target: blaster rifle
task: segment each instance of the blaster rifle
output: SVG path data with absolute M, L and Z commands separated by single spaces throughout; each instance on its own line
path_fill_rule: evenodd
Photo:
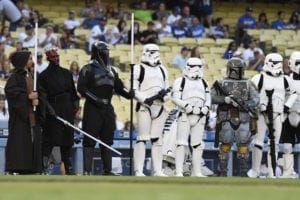
M 226 96 L 230 96 L 231 100 L 233 101 L 244 111 L 248 113 L 250 117 L 255 118 L 257 118 L 256 112 L 254 111 L 243 103 L 243 102 L 236 97 L 235 96 L 231 96 L 220 84 L 218 81 L 215 81 L 213 85 L 213 87 L 223 95 Z
M 146 103 L 149 107 L 150 106 L 152 105 L 154 100 L 159 99 L 163 97 L 168 93 L 171 92 L 172 88 L 173 87 L 168 87 L 170 88 L 164 89 L 158 92 L 159 93 L 155 95 L 146 99 L 145 102 L 146 100 L 145 105 Z

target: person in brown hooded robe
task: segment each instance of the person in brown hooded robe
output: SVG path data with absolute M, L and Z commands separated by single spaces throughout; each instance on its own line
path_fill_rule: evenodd
M 22 51 L 20 52 L 16 52 L 11 55 L 10 60 L 14 67 L 13 73 L 8 80 L 4 90 L 7 98 L 9 111 L 9 132 L 6 149 L 6 157 L 5 172 L 10 173 L 27 174 L 36 172 L 36 165 L 34 155 L 34 128 L 36 124 L 36 119 L 35 114 L 33 111 L 33 106 L 39 106 L 38 93 L 33 91 L 33 79 L 28 69 L 33 65 L 31 53 L 28 51 Z

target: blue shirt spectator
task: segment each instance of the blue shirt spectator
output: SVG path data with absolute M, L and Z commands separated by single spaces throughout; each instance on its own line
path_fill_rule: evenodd
M 216 21 L 216 26 L 211 26 L 211 35 L 215 38 L 228 38 L 228 31 L 226 26 L 225 26 L 223 22 L 223 18 L 217 18 Z
M 88 13 L 88 17 L 85 19 L 84 20 L 82 23 L 82 27 L 87 29 L 91 29 L 95 26 L 99 24 L 100 19 L 96 18 L 95 19 L 95 14 L 93 10 L 90 10 Z
M 238 27 L 242 29 L 252 29 L 256 28 L 256 21 L 254 17 L 252 15 L 253 10 L 252 7 L 247 7 L 246 9 L 246 13 L 238 19 Z
M 172 29 L 172 33 L 175 38 L 180 38 L 189 36 L 188 35 L 188 30 L 185 23 L 181 18 L 178 22 L 178 25 L 173 26 Z
M 192 25 L 193 17 L 194 16 L 190 14 L 190 7 L 188 6 L 184 6 L 182 9 L 182 18 L 184 22 L 185 22 L 187 27 L 190 28 Z
M 183 70 L 186 65 L 186 64 L 188 57 L 189 52 L 190 48 L 189 50 L 188 48 L 184 46 L 181 50 L 181 54 L 180 55 L 176 55 L 173 59 L 172 65 L 174 68 L 178 68 L 182 70 Z
M 237 49 L 237 46 L 235 42 L 233 41 L 231 42 L 230 42 L 223 56 L 224 59 L 228 59 L 228 60 L 232 58 L 234 53 Z
M 284 23 L 285 13 L 284 11 L 279 11 L 278 14 L 278 19 L 272 22 L 271 27 L 272 29 L 281 30 L 286 28 L 287 24 L 285 21 Z
M 206 35 L 205 31 L 205 27 L 201 24 L 200 23 L 199 19 L 197 17 L 193 17 L 193 22 L 192 20 L 193 25 L 191 26 L 189 31 L 190 31 L 191 38 L 192 37 L 196 39 L 204 38 Z

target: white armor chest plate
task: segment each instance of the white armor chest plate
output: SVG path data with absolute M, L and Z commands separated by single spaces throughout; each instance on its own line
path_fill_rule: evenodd
M 278 77 L 274 77 L 267 75 L 264 74 L 263 79 L 264 77 L 263 84 L 260 94 L 260 104 L 263 104 L 268 105 L 268 98 L 265 91 L 274 89 L 273 95 L 272 96 L 273 112 L 283 113 L 283 110 L 285 98 L 286 93 L 284 85 L 284 77 L 282 76 Z
M 292 86 L 297 93 L 297 98 L 290 110 L 291 111 L 296 111 L 294 112 L 300 113 L 300 80 L 296 80 L 292 79 L 291 82 Z
M 150 97 L 157 94 L 160 90 L 165 88 L 165 84 L 163 74 L 160 68 L 158 67 L 151 67 L 144 65 L 143 66 L 145 70 L 144 79 L 140 86 L 139 91 L 142 92 L 140 93 L 146 97 Z
M 185 80 L 185 84 L 182 93 L 182 100 L 194 106 L 202 107 L 204 105 L 205 99 L 205 88 L 202 80 L 201 79 L 197 80 L 191 80 L 186 78 Z

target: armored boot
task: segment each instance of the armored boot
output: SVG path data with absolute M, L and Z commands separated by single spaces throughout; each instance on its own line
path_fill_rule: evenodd
M 192 172 L 192 176 L 201 177 L 207 177 L 207 176 L 202 174 L 201 169 L 202 164 L 201 163 L 202 158 L 203 150 L 201 146 L 202 145 L 198 145 L 193 147 L 192 158 L 192 167 L 193 165 L 192 170 L 193 168 Z
M 92 175 L 92 163 L 94 151 L 94 148 L 92 147 L 85 147 L 83 148 L 83 152 L 84 168 L 84 175 Z
M 219 156 L 218 154 L 219 160 L 219 176 L 222 177 L 227 177 L 227 173 L 228 169 L 227 170 L 229 155 L 229 153 L 219 152 Z
M 145 176 L 144 172 L 143 174 L 143 169 L 145 157 L 145 154 L 146 146 L 144 141 L 138 141 L 135 146 L 134 149 L 134 168 L 135 176 Z
M 247 177 L 248 166 L 247 159 L 245 158 L 239 158 L 240 166 L 240 173 L 241 177 Z

